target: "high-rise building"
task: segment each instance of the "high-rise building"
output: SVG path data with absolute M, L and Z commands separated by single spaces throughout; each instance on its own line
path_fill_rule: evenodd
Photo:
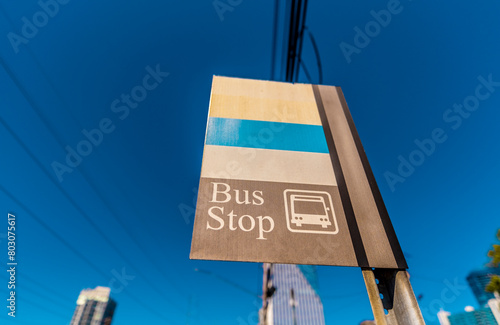
M 477 310 L 475 310 L 471 307 L 472 308 L 466 308 L 465 312 L 451 314 L 451 313 L 444 311 L 440 311 L 437 315 L 441 325 L 498 325 L 496 318 L 491 308 L 484 307 Z
M 305 265 L 273 264 L 264 264 L 264 281 L 263 307 L 260 312 L 260 325 L 299 325 L 303 324 L 312 325 L 325 325 L 323 306 L 318 291 L 318 284 L 315 266 Z
M 113 316 L 116 306 L 116 302 L 110 298 L 110 288 L 97 286 L 95 289 L 86 289 L 82 290 L 78 298 L 76 308 L 72 319 L 69 325 L 110 325 L 112 321 Z
M 496 268 L 485 268 L 481 270 L 472 271 L 467 277 L 467 281 L 471 289 L 479 304 L 479 306 L 484 307 L 487 305 L 489 300 L 494 298 L 493 293 L 487 292 L 484 290 L 489 282 L 492 275 L 500 275 L 500 267 Z
M 446 311 L 442 310 L 437 314 L 441 325 L 496 325 L 500 324 L 500 299 L 496 298 L 494 294 L 485 291 L 486 286 L 490 281 L 491 275 L 500 275 L 500 268 L 486 268 L 481 270 L 473 271 L 467 276 L 467 281 L 471 289 L 479 304 L 479 309 L 475 309 L 470 306 L 466 307 L 464 312 L 452 314 Z

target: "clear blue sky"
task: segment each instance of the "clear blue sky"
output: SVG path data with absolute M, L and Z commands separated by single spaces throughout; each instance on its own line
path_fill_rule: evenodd
M 81 288 L 113 285 L 112 295 L 118 303 L 114 325 L 149 324 L 255 324 L 262 278 L 261 265 L 249 263 L 194 261 L 188 259 L 193 219 L 183 217 L 178 206 L 194 208 L 194 190 L 198 185 L 212 74 L 269 80 L 273 15 L 273 1 L 232 1 L 234 6 L 220 18 L 211 1 L 67 1 L 47 8 L 51 15 L 43 14 L 39 3 L 0 2 L 0 179 L 0 211 L 1 271 L 5 268 L 7 212 L 17 215 L 18 305 L 16 321 L 7 317 L 7 308 L 0 306 L 0 324 L 68 324 Z M 323 65 L 324 83 L 342 87 L 410 268 L 411 280 L 416 294 L 424 294 L 420 304 L 429 324 L 437 324 L 434 315 L 440 300 L 447 311 L 458 311 L 475 302 L 468 288 L 461 287 L 468 272 L 487 263 L 486 253 L 495 240 L 500 218 L 498 196 L 500 148 L 497 143 L 500 114 L 499 13 L 498 1 L 455 1 L 355 1 L 309 1 L 307 24 L 317 40 Z M 319 282 L 328 324 L 355 324 L 372 317 L 359 268 L 318 267 Z M 418 141 L 431 137 L 434 129 L 442 129 L 447 138 L 391 188 L 386 179 L 387 172 L 398 174 L 399 156 L 408 160 Z M 79 166 L 59 172 L 63 182 L 58 182 L 53 162 L 65 163 L 67 145 L 74 150 L 85 137 L 82 131 L 100 127 L 107 132 L 87 156 L 73 163 Z M 373 12 L 389 8 L 394 12 L 366 39 L 355 39 L 356 29 L 375 28 Z M 310 41 L 304 40 L 304 60 L 315 84 L 319 77 Z M 141 100 L 124 107 L 127 95 L 150 73 L 148 92 L 135 91 Z M 193 271 L 197 268 L 208 270 L 245 288 L 246 292 L 208 275 Z M 0 301 L 7 299 L 7 273 L 0 272 Z M 460 282 L 456 293 L 443 302 L 442 293 L 456 279 Z M 350 46 L 358 46 L 347 58 L 340 47 Z M 465 102 L 472 112 L 457 107 Z M 301 72 L 300 82 L 309 82 Z

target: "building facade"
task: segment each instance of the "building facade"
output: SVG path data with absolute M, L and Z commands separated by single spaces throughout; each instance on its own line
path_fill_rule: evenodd
M 441 325 L 497 325 L 499 324 L 491 308 L 484 307 L 477 310 L 467 310 L 463 312 L 451 314 L 451 313 L 445 311 L 441 311 L 437 314 Z
M 485 289 L 492 275 L 500 275 L 500 268 L 485 268 L 485 269 L 474 271 L 467 276 L 467 281 L 479 305 L 478 310 L 470 306 L 466 307 L 464 312 L 456 313 L 452 313 L 442 310 L 437 314 L 441 325 L 500 325 L 500 297 L 496 297 L 493 293 L 486 292 Z
M 305 265 L 277 264 L 264 264 L 263 292 L 263 306 L 260 312 L 260 325 L 325 325 L 323 306 L 318 291 L 318 284 L 315 266 Z
M 487 306 L 489 300 L 495 298 L 492 293 L 484 291 L 489 282 L 492 275 L 500 275 L 500 267 L 495 268 L 485 268 L 480 270 L 472 271 L 466 278 L 469 285 L 472 291 L 478 302 L 479 306 L 483 307 Z
M 97 286 L 95 289 L 85 289 L 81 291 L 77 301 L 77 306 L 73 315 L 70 325 L 110 325 L 113 317 L 116 306 L 116 302 L 110 298 L 110 288 Z

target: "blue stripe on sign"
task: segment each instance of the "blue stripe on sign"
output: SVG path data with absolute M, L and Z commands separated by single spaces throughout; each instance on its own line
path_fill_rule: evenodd
M 325 153 L 329 152 L 322 126 L 314 125 L 261 121 L 210 117 L 209 120 L 205 144 L 211 145 L 243 147 L 267 149 L 310 152 Z

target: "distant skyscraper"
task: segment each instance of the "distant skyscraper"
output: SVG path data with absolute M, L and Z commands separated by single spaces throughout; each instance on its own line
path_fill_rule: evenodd
M 72 319 L 70 325 L 111 325 L 113 315 L 116 307 L 116 302 L 110 298 L 110 289 L 105 287 L 99 287 L 99 286 L 94 289 L 88 289 L 82 290 L 78 298 L 76 308 Z
M 445 311 L 441 311 L 437 314 L 441 325 L 499 325 L 493 313 L 491 308 L 481 308 L 477 310 L 472 310 L 474 309 L 463 311 L 465 312 L 451 314 Z
M 490 281 L 491 275 L 500 275 L 500 268 L 487 268 L 480 270 L 471 272 L 467 277 L 467 281 L 479 304 L 480 308 L 475 310 L 470 306 L 466 307 L 464 312 L 452 314 L 443 310 L 438 313 L 438 318 L 441 325 L 496 325 L 500 324 L 500 299 L 496 299 L 493 293 L 485 292 L 485 288 Z
M 303 265 L 264 264 L 264 298 L 263 307 L 260 313 L 260 325 L 325 325 L 323 307 L 318 292 L 318 284 L 315 266 Z
M 494 298 L 493 293 L 485 292 L 485 288 L 490 281 L 491 275 L 500 275 L 500 268 L 487 268 L 471 272 L 467 277 L 467 281 L 473 292 L 479 304 L 479 306 L 483 307 L 487 305 L 489 300 Z

